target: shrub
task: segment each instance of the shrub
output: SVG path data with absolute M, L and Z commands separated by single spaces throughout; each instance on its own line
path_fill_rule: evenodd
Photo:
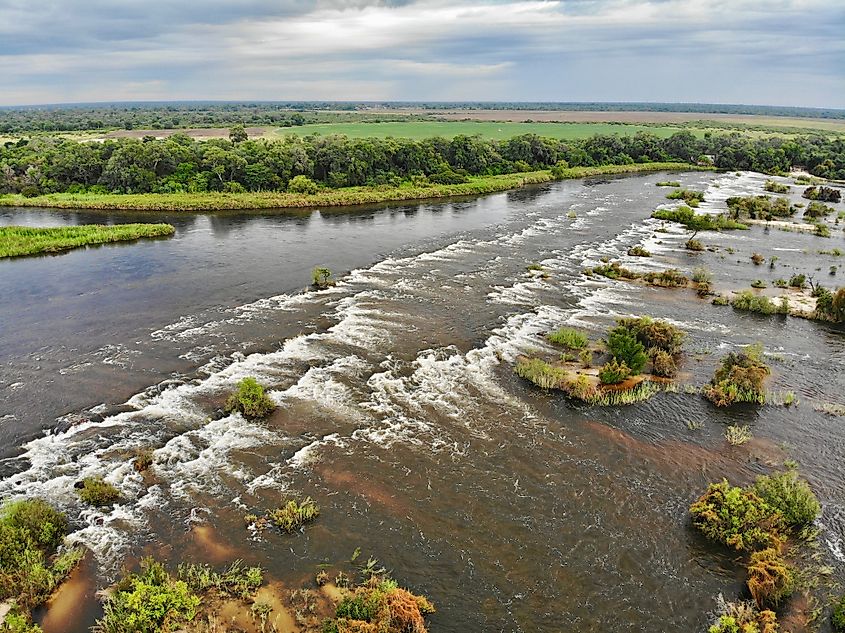
M 619 362 L 614 358 L 601 367 L 598 375 L 602 384 L 617 384 L 622 382 L 630 376 L 631 372 L 625 362 Z
M 617 363 L 626 365 L 632 375 L 636 375 L 642 372 L 648 360 L 644 345 L 638 341 L 636 335 L 624 326 L 618 326 L 609 331 L 606 341 L 606 346 L 608 351 Z
M 301 528 L 304 524 L 315 520 L 319 514 L 319 507 L 308 497 L 300 503 L 294 500 L 290 500 L 282 507 L 272 511 L 268 515 L 269 520 L 282 531 L 287 533 L 291 533 Z
M 806 285 L 806 274 L 795 274 L 790 277 L 788 284 L 790 288 L 791 287 L 803 289 Z
M 712 280 L 713 274 L 707 269 L 702 267 L 698 267 L 693 269 L 692 274 L 692 280 L 697 283 L 707 283 L 709 284 Z
M 822 186 L 812 186 L 805 189 L 802 195 L 805 198 L 811 200 L 818 200 L 824 202 L 832 202 L 837 203 L 841 201 L 841 193 L 838 189 Z
M 617 279 L 621 278 L 626 279 L 636 279 L 640 277 L 640 274 L 622 267 L 618 262 L 612 262 L 612 263 L 600 265 L 593 268 L 591 272 L 612 279 Z
M 230 395 L 226 402 L 225 409 L 227 413 L 240 412 L 246 419 L 258 419 L 266 417 L 275 409 L 275 403 L 266 395 L 263 387 L 252 377 L 243 378 L 238 384 L 236 393 Z
M 786 313 L 782 306 L 778 306 L 767 297 L 762 295 L 756 295 L 752 292 L 748 290 L 736 294 L 730 302 L 731 306 L 738 310 L 754 312 L 765 315 L 782 314 Z
M 548 334 L 546 339 L 555 344 L 561 345 L 569 349 L 583 349 L 588 343 L 588 339 L 586 335 L 572 328 L 563 327 Z
M 152 466 L 153 462 L 153 451 L 150 449 L 144 449 L 139 451 L 133 461 L 133 467 L 138 472 L 144 472 Z
M 748 442 L 752 438 L 752 434 L 748 426 L 729 425 L 725 430 L 724 436 L 730 445 L 735 446 L 740 446 Z
M 652 213 L 652 218 L 669 221 L 677 222 L 694 231 L 709 230 L 728 230 L 739 229 L 743 230 L 748 229 L 748 226 L 722 215 L 700 214 L 696 214 L 690 207 L 682 206 L 676 209 L 658 209 Z
M 724 603 L 723 610 L 716 623 L 708 629 L 708 633 L 778 633 L 779 628 L 777 622 L 776 614 L 769 610 L 758 611 L 752 602 L 743 603 Z
M 818 501 L 807 482 L 799 478 L 795 471 L 790 470 L 785 472 L 767 476 L 758 477 L 753 487 L 756 494 L 782 515 L 786 524 L 794 529 L 799 529 L 812 523 L 820 513 L 820 506 Z
M 685 246 L 686 249 L 691 251 L 700 252 L 705 250 L 703 243 L 697 239 L 690 238 L 686 241 Z
M 820 202 L 814 201 L 808 205 L 803 214 L 804 218 L 822 218 L 834 212 L 834 208 Z
M 832 624 L 834 629 L 837 633 L 841 633 L 845 632 L 845 596 L 842 596 L 834 606 L 832 614 Z
M 10 614 L 22 631 L 29 631 L 30 621 L 28 610 L 44 602 L 72 570 L 82 557 L 83 551 L 78 548 L 69 549 L 56 556 L 51 556 L 52 549 L 59 544 L 68 531 L 68 522 L 66 516 L 39 498 L 7 502 L 0 507 L 0 603 L 12 597 L 21 612 Z
M 141 572 L 137 574 L 129 574 L 120 580 L 113 592 L 109 594 L 103 607 L 105 616 L 97 622 L 97 630 L 103 633 L 142 633 L 167 632 L 180 628 L 183 623 L 193 620 L 200 605 L 200 599 L 190 591 L 186 582 L 172 579 L 161 563 L 148 558 L 141 561 Z
M 773 285 L 775 287 L 781 288 L 785 288 L 788 286 L 788 282 L 785 280 L 781 278 L 774 280 Z
M 675 181 L 662 181 L 656 183 L 656 186 L 661 187 L 679 187 L 681 186 L 679 182 Z
M 78 494 L 82 502 L 97 507 L 102 507 L 110 505 L 117 501 L 120 497 L 120 492 L 115 486 L 105 481 L 102 477 L 96 476 L 83 479 L 78 490 Z
M 721 295 L 714 297 L 711 303 L 718 306 L 725 306 L 730 305 L 730 299 L 726 296 Z
M 845 287 L 839 289 L 834 293 L 828 293 L 817 298 L 816 309 L 816 314 L 817 318 L 821 318 L 836 322 L 841 322 L 845 321 Z
M 659 272 L 648 272 L 641 277 L 650 284 L 662 287 L 675 287 L 686 286 L 689 280 L 677 269 L 672 268 Z
M 771 372 L 770 368 L 762 361 L 762 349 L 757 346 L 747 346 L 741 353 L 730 352 L 723 360 L 710 383 L 703 390 L 703 394 L 717 406 L 727 406 L 735 402 L 756 402 L 761 403 L 765 401 L 765 394 L 763 386 L 763 381 Z
M 761 289 L 766 288 L 766 284 L 763 280 L 759 279 L 756 279 L 756 280 L 752 282 L 751 287 L 757 289 Z
M 781 540 L 780 534 L 783 528 L 783 520 L 780 514 L 752 491 L 730 486 L 726 479 L 720 483 L 710 484 L 707 490 L 690 508 L 694 526 L 710 539 L 741 551 L 750 551 L 779 544 Z
M 325 289 L 335 285 L 334 281 L 331 280 L 332 272 L 329 268 L 323 267 L 316 267 L 312 272 L 312 286 L 318 289 Z
M 325 622 L 323 626 L 324 633 L 380 632 L 385 633 L 426 633 L 424 615 L 435 612 L 434 606 L 425 598 L 398 587 L 394 581 L 374 575 L 363 585 L 357 587 L 337 604 L 334 618 Z
M 627 250 L 629 256 L 647 257 L 651 257 L 653 255 L 649 251 L 640 245 L 637 245 Z
M 568 378 L 561 383 L 560 387 L 569 397 L 588 402 L 594 402 L 598 395 L 596 387 L 591 384 L 587 376 L 580 374 L 574 379 Z
M 795 585 L 795 574 L 791 567 L 781 557 L 778 549 L 771 547 L 752 553 L 748 567 L 748 578 L 747 583 L 750 593 L 760 609 L 766 606 L 776 607 L 793 592 Z
M 756 265 L 760 265 L 764 263 L 765 261 L 765 256 L 764 258 L 761 254 L 754 252 L 751 257 L 752 262 Z
M 315 194 L 318 190 L 318 185 L 305 175 L 297 175 L 290 180 L 287 186 L 287 191 L 291 193 L 300 194 Z
M 698 206 L 698 204 L 704 200 L 704 192 L 684 189 L 679 189 L 669 193 L 665 198 L 676 200 L 681 199 L 691 206 Z
M 674 355 L 680 352 L 683 344 L 684 334 L 679 328 L 665 321 L 645 317 L 623 318 L 617 320 L 618 325 L 632 333 L 645 348 L 656 348 Z
M 567 378 L 567 372 L 560 368 L 552 366 L 540 359 L 534 358 L 519 358 L 514 370 L 519 377 L 523 378 L 544 389 L 558 388 Z
M 652 373 L 657 376 L 670 378 L 676 376 L 677 368 L 674 358 L 670 353 L 658 348 L 650 348 L 649 353 L 652 363 Z
M 774 217 L 786 217 L 794 214 L 795 210 L 790 204 L 788 199 L 784 198 L 777 198 L 773 200 L 768 196 L 746 196 L 744 197 L 729 197 L 726 202 L 732 217 L 736 218 L 747 217 L 754 219 L 759 219 L 770 220 Z
M 579 361 L 584 368 L 591 368 L 593 360 L 593 352 L 587 349 L 584 349 L 579 352 Z
M 778 193 L 788 193 L 790 190 L 790 186 L 785 184 L 781 184 L 776 182 L 772 180 L 767 180 L 764 186 L 764 189 L 769 192 Z

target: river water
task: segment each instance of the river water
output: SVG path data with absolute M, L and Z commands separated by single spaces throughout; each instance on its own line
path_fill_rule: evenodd
M 682 248 L 688 235 L 647 218 L 668 191 L 653 185 L 668 174 L 567 181 L 469 200 L 305 213 L 100 214 L 18 209 L 0 210 L 0 223 L 48 226 L 97 222 L 168 221 L 177 228 L 174 238 L 78 250 L 55 256 L 0 261 L 0 496 L 42 496 L 65 509 L 73 520 L 73 539 L 92 549 L 91 581 L 102 586 L 143 554 L 216 563 L 241 558 L 292 586 L 311 578 L 318 563 L 347 560 L 356 548 L 387 566 L 401 583 L 436 602 L 433 631 L 693 631 L 705 629 L 718 592 L 734 598 L 743 584 L 731 558 L 702 540 L 688 525 L 687 507 L 711 480 L 745 483 L 789 458 L 797 461 L 823 503 L 819 540 L 823 559 L 845 580 L 845 422 L 813 408 L 823 402 L 845 403 L 845 338 L 840 327 L 800 319 L 743 315 L 682 290 L 662 290 L 583 276 L 581 270 L 607 256 L 635 268 L 710 267 L 717 289 L 743 288 L 759 276 L 769 281 L 801 270 L 825 279 L 836 258 L 817 251 L 843 245 L 840 231 L 832 239 L 762 229 L 698 237 L 721 249 L 692 255 Z M 671 320 L 688 332 L 681 382 L 702 385 L 726 351 L 760 340 L 774 369 L 770 388 L 796 392 L 798 407 L 745 407 L 718 411 L 696 394 L 661 393 L 648 402 L 625 407 L 589 408 L 531 387 L 512 375 L 511 364 L 519 353 L 552 354 L 542 335 L 563 323 L 582 328 L 597 340 L 617 316 L 644 314 Z M 241 517 L 278 506 L 290 497 L 312 496 L 323 511 L 316 523 L 297 536 L 250 535 Z M 702 210 L 723 209 L 726 196 L 761 192 L 765 177 L 757 174 L 685 173 L 668 176 L 708 194 Z M 225 398 L 245 375 L 260 379 L 280 408 L 265 422 L 251 422 L 221 412 Z M 100 474 L 120 488 L 124 501 L 108 512 L 83 507 L 76 498 L 73 483 Z M 335 270 L 339 285 L 324 292 L 303 292 L 317 264 Z M 755 438 L 743 447 L 729 447 L 722 436 L 726 423 L 750 424 Z M 85 631 L 98 613 L 93 598 L 62 626 L 70 633 Z M 132 470 L 131 455 L 139 448 L 154 448 L 154 467 L 145 477 Z M 775 270 L 750 264 L 751 252 L 780 257 Z M 658 255 L 649 259 L 625 255 L 637 243 Z M 550 273 L 545 279 L 525 270 L 537 261 Z

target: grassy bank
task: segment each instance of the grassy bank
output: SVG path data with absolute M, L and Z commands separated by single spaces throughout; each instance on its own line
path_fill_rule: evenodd
M 94 225 L 85 225 L 68 227 L 40 228 L 14 226 L 0 227 L 0 258 L 30 255 L 63 251 L 84 246 L 139 239 L 143 237 L 157 237 L 171 235 L 174 231 L 174 227 L 168 224 L 126 224 L 117 226 Z
M 420 187 L 405 185 L 397 187 L 353 187 L 324 190 L 314 194 L 298 194 L 279 192 L 235 193 L 113 194 L 53 194 L 29 198 L 19 195 L 0 196 L 0 206 L 42 207 L 76 209 L 168 211 L 248 210 L 345 206 L 397 201 L 416 200 L 479 195 L 519 188 L 527 185 L 547 182 L 554 179 L 549 170 L 493 176 L 472 177 L 468 183 L 449 185 L 432 184 Z M 655 171 L 701 169 L 685 163 L 645 163 L 626 165 L 608 165 L 596 167 L 575 167 L 564 170 L 559 174 L 561 178 L 571 179 L 600 175 Z

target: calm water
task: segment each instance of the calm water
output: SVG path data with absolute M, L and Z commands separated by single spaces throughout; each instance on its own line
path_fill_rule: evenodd
M 60 225 L 92 222 L 169 221 L 178 229 L 174 238 L 74 251 L 63 255 L 0 262 L 0 495 L 43 495 L 74 517 L 74 538 L 94 550 L 96 582 L 104 585 L 124 563 L 151 552 L 172 560 L 243 560 L 264 566 L 272 577 L 294 583 L 311 576 L 317 563 L 347 560 L 356 547 L 385 564 L 404 585 L 430 596 L 439 608 L 431 623 L 434 631 L 692 631 L 704 629 L 718 592 L 734 598 L 743 583 L 730 561 L 688 527 L 686 508 L 709 481 L 725 476 L 740 484 L 788 458 L 797 460 L 822 500 L 822 555 L 845 580 L 845 422 L 814 411 L 813 403 L 844 401 L 845 336 L 840 328 L 798 319 L 760 318 L 713 306 L 688 291 L 655 290 L 579 274 L 605 256 L 631 267 L 710 267 L 718 290 L 747 286 L 756 278 L 788 277 L 796 270 L 824 277 L 835 258 L 816 253 L 842 244 L 841 233 L 831 239 L 762 230 L 700 236 L 706 243 L 735 249 L 691 255 L 682 249 L 686 234 L 655 232 L 660 223 L 647 218 L 667 192 L 653 185 L 667 175 L 565 182 L 462 202 L 396 206 L 327 214 L 108 215 L 13 209 L 0 212 L 2 224 Z M 716 411 L 698 395 L 660 394 L 647 404 L 595 410 L 531 388 L 513 376 L 510 363 L 521 353 L 549 353 L 543 333 L 562 324 L 582 327 L 597 340 L 619 314 L 668 318 L 688 331 L 683 382 L 706 383 L 721 353 L 759 339 L 773 357 L 772 389 L 796 391 L 801 405 Z M 302 536 L 253 539 L 243 526 L 242 514 L 278 506 L 288 495 L 314 497 L 324 513 Z M 219 411 L 226 396 L 243 376 L 257 376 L 281 407 L 269 420 L 255 424 Z M 723 208 L 726 196 L 761 191 L 764 176 L 690 173 L 671 177 L 709 194 L 702 210 Z M 73 482 L 98 473 L 119 486 L 127 502 L 106 513 L 81 507 L 73 491 Z M 340 284 L 327 292 L 302 293 L 316 264 L 336 270 Z M 725 423 L 750 424 L 756 438 L 741 448 L 728 448 L 722 436 Z M 134 472 L 127 456 L 142 446 L 155 449 L 155 465 L 146 479 Z M 65 630 L 84 632 L 97 612 L 92 600 Z M 780 257 L 776 270 L 750 264 L 754 251 Z M 624 255 L 636 243 L 660 255 L 649 260 Z M 538 261 L 548 268 L 549 279 L 532 278 L 525 266 Z M 206 525 L 202 540 L 191 526 Z

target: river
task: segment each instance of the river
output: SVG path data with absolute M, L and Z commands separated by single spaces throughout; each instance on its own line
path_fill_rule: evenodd
M 812 403 L 844 401 L 845 338 L 841 327 L 801 319 L 761 317 L 714 306 L 691 291 L 658 289 L 581 275 L 604 256 L 641 267 L 711 268 L 717 288 L 747 287 L 756 277 L 774 278 L 811 265 L 827 276 L 828 259 L 815 253 L 843 241 L 756 228 L 705 238 L 723 249 L 693 255 L 683 249 L 683 231 L 658 232 L 650 211 L 666 201 L 659 174 L 566 181 L 468 200 L 296 213 L 140 214 L 3 209 L 0 223 L 46 226 L 101 222 L 164 221 L 176 226 L 175 237 L 0 262 L 0 496 L 43 496 L 69 513 L 77 541 L 92 549 L 91 582 L 101 586 L 143 554 L 153 553 L 172 562 L 246 560 L 292 586 L 310 579 L 319 563 L 347 560 L 356 548 L 380 561 L 404 585 L 436 602 L 432 631 L 693 631 L 705 629 L 719 592 L 732 599 L 743 585 L 732 559 L 691 530 L 686 509 L 711 480 L 746 483 L 787 459 L 796 460 L 822 502 L 820 549 L 839 580 L 845 579 L 845 422 L 815 410 Z M 520 353 L 550 353 L 543 333 L 564 324 L 582 328 L 597 340 L 617 316 L 637 314 L 669 319 L 688 332 L 682 381 L 701 385 L 709 379 L 721 353 L 760 340 L 773 361 L 772 389 L 795 391 L 802 404 L 716 410 L 697 394 L 668 393 L 630 407 L 590 408 L 533 388 L 514 376 L 510 365 Z M 276 507 L 289 497 L 311 496 L 321 507 L 321 517 L 302 534 L 253 536 L 244 528 L 243 514 Z M 723 208 L 726 196 L 762 192 L 763 175 L 693 172 L 668 176 L 708 194 L 702 210 Z M 260 379 L 280 408 L 265 422 L 251 422 L 221 412 L 225 398 L 245 375 Z M 72 487 L 76 480 L 98 474 L 120 487 L 124 502 L 105 512 L 81 506 Z M 315 265 L 335 270 L 338 286 L 322 292 L 304 292 Z M 729 447 L 722 436 L 726 423 L 750 424 L 755 438 L 742 447 Z M 67 633 L 87 631 L 98 611 L 92 598 L 65 624 Z M 754 251 L 779 255 L 778 268 L 729 265 Z M 139 448 L 155 449 L 153 471 L 144 477 L 133 470 L 130 456 Z M 659 255 L 648 260 L 625 255 L 637 243 Z M 540 262 L 549 278 L 532 275 L 525 267 Z

